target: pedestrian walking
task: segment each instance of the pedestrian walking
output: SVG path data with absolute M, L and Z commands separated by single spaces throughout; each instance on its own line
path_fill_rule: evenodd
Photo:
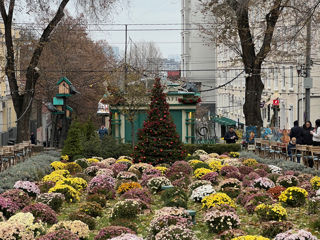
M 311 133 L 310 134 L 314 135 L 313 136 L 313 146 L 320 146 L 320 119 L 318 119 L 315 121 L 315 125 L 316 125 L 314 130 L 309 132 Z
M 225 140 L 227 144 L 231 144 L 236 143 L 237 140 L 239 139 L 235 131 L 234 132 L 234 127 L 230 127 L 229 130 L 230 131 L 227 131 L 224 137 L 224 141 Z
M 108 130 L 106 129 L 104 125 L 102 125 L 98 131 L 99 136 L 101 140 L 102 140 L 105 135 L 108 135 Z

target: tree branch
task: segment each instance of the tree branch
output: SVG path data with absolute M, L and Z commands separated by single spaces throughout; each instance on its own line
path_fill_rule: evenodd
M 253 39 L 250 29 L 249 18 L 248 7 L 248 3 L 249 2 L 245 1 L 241 3 L 241 7 L 240 9 L 239 4 L 236 0 L 232 1 L 234 5 L 238 7 L 234 9 L 237 19 L 237 23 L 238 33 L 240 40 L 242 51 L 242 56 L 245 67 L 245 69 L 246 73 L 250 73 L 252 71 L 250 70 L 254 68 L 254 60 L 256 56 L 255 51 Z M 231 1 L 229 0 L 227 1 L 229 2 Z
M 8 15 L 8 19 L 10 22 L 11 24 L 12 22 L 12 20 L 15 3 L 15 0 L 10 0 L 9 8 Z
M 0 9 L 1 13 L 4 23 L 8 22 L 7 21 L 7 15 L 5 7 L 4 2 L 3 0 L 0 0 Z
M 6 75 L 7 75 L 10 88 L 10 92 L 12 97 L 18 100 L 18 101 L 14 101 L 16 112 L 18 108 L 19 110 L 19 102 L 17 102 L 20 100 L 19 91 L 16 78 L 15 69 L 15 59 L 13 42 L 12 31 L 12 22 L 15 0 L 10 0 L 8 15 L 5 8 L 4 0 L 0 0 L 0 9 L 2 17 L 4 22 L 5 32 L 5 36 L 6 48 L 7 52 L 6 55 L 7 61 L 5 69 Z
M 49 40 L 50 35 L 61 20 L 63 18 L 64 14 L 64 10 L 69 1 L 70 0 L 62 0 L 57 11 L 55 16 L 54 17 L 47 26 L 43 32 L 41 36 L 37 46 L 33 54 L 26 73 L 27 79 L 26 86 L 26 90 L 32 90 L 32 96 L 34 93 L 34 89 L 36 82 L 39 77 L 39 74 L 35 68 L 37 67 L 42 52 L 45 45 Z
M 255 63 L 257 65 L 261 65 L 264 60 L 271 49 L 271 44 L 274 32 L 275 26 L 282 11 L 284 7 L 281 5 L 282 1 L 283 0 L 275 0 L 272 8 L 268 14 L 266 16 L 266 20 L 267 26 L 265 32 L 262 46 L 257 56 Z M 286 0 L 285 4 L 283 5 L 286 5 L 289 0 Z
M 235 0 L 227 0 L 227 4 L 236 12 L 239 6 L 239 3 Z

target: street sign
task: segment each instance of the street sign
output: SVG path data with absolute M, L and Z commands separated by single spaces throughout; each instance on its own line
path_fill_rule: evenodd
M 304 78 L 304 88 L 309 89 L 313 87 L 313 79 L 309 77 L 310 78 L 306 77 L 308 78 Z
M 273 99 L 273 106 L 279 106 L 279 99 L 275 99 L 274 101 Z

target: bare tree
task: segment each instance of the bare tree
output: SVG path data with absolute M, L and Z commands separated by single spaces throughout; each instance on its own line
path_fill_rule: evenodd
M 135 144 L 135 125 L 134 125 L 137 115 L 139 111 L 144 111 L 149 103 L 149 98 L 146 87 L 145 83 L 141 81 L 141 74 L 134 71 L 132 71 L 128 74 L 126 86 L 125 90 L 121 90 L 118 85 L 117 81 L 119 73 L 114 71 L 113 76 L 109 76 L 108 81 L 108 96 L 106 100 L 110 105 L 118 110 L 124 115 L 131 126 L 131 132 L 132 146 L 136 145 Z
M 249 0 L 200 0 L 203 5 L 203 13 L 207 15 L 213 25 L 208 24 L 203 27 L 204 33 L 218 44 L 223 45 L 234 51 L 236 60 L 243 63 L 246 75 L 246 80 L 245 103 L 243 107 L 246 123 L 248 125 L 261 127 L 263 123 L 260 108 L 261 97 L 264 87 L 261 77 L 262 71 L 262 66 L 270 53 L 278 51 L 278 55 L 284 47 L 284 44 L 290 44 L 297 36 L 301 35 L 301 31 L 307 21 L 314 13 L 320 2 L 320 1 L 310 1 L 269 0 L 259 0 L 255 1 Z M 296 56 L 299 53 L 295 52 Z
M 6 55 L 7 61 L 5 71 L 8 78 L 12 98 L 17 117 L 17 141 L 21 142 L 29 139 L 29 122 L 32 102 L 34 98 L 36 85 L 41 73 L 38 67 L 41 55 L 45 46 L 50 40 L 51 35 L 58 25 L 64 16 L 64 11 L 70 0 L 55 0 L 51 1 L 41 0 L 36 1 L 30 0 L 20 1 L 10 0 L 0 0 L 0 10 L 5 28 L 5 42 L 7 51 Z M 12 34 L 13 30 L 13 19 L 16 7 L 24 3 L 28 14 L 48 14 L 54 12 L 53 16 L 43 30 L 36 46 L 34 50 L 26 71 L 26 81 L 24 91 L 20 92 L 19 90 L 16 73 L 16 69 L 17 63 L 15 57 L 14 46 Z M 78 13 L 83 12 L 96 17 L 102 14 L 108 14 L 110 9 L 116 2 L 116 0 L 76 0 L 75 3 L 76 4 Z
M 45 46 L 39 62 L 39 67 L 42 73 L 37 83 L 35 98 L 41 102 L 51 102 L 58 90 L 56 84 L 59 79 L 63 76 L 67 77 L 81 94 L 77 94 L 68 100 L 68 104 L 72 107 L 78 119 L 85 122 L 89 116 L 95 116 L 97 103 L 105 92 L 105 87 L 104 83 L 106 74 L 111 71 L 115 62 L 111 52 L 107 50 L 110 48 L 107 42 L 95 42 L 90 39 L 86 31 L 86 21 L 81 17 L 75 19 L 69 16 L 63 19 L 59 25 L 51 35 L 51 41 Z M 21 56 L 21 69 L 24 70 L 27 68 L 32 53 L 36 45 L 36 41 L 33 41 L 34 37 L 29 37 L 34 35 L 28 30 L 21 32 L 20 46 Z M 84 62 L 88 71 L 82 71 Z M 25 82 L 25 78 L 22 78 L 22 82 Z
M 161 67 L 162 60 L 162 56 L 160 50 L 154 42 L 146 42 L 142 41 L 137 43 L 132 42 L 130 47 L 128 63 L 133 67 L 137 69 L 139 69 L 139 71 L 146 71 L 147 74 L 153 74 L 153 75 L 158 73 Z

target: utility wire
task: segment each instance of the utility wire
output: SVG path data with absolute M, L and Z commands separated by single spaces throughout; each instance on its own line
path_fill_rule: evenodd
M 229 84 L 238 78 L 244 71 L 243 69 L 243 71 L 239 73 L 236 77 L 231 80 L 227 82 L 226 83 L 214 88 L 210 89 L 202 90 L 198 92 L 206 92 L 215 90 L 223 87 Z

